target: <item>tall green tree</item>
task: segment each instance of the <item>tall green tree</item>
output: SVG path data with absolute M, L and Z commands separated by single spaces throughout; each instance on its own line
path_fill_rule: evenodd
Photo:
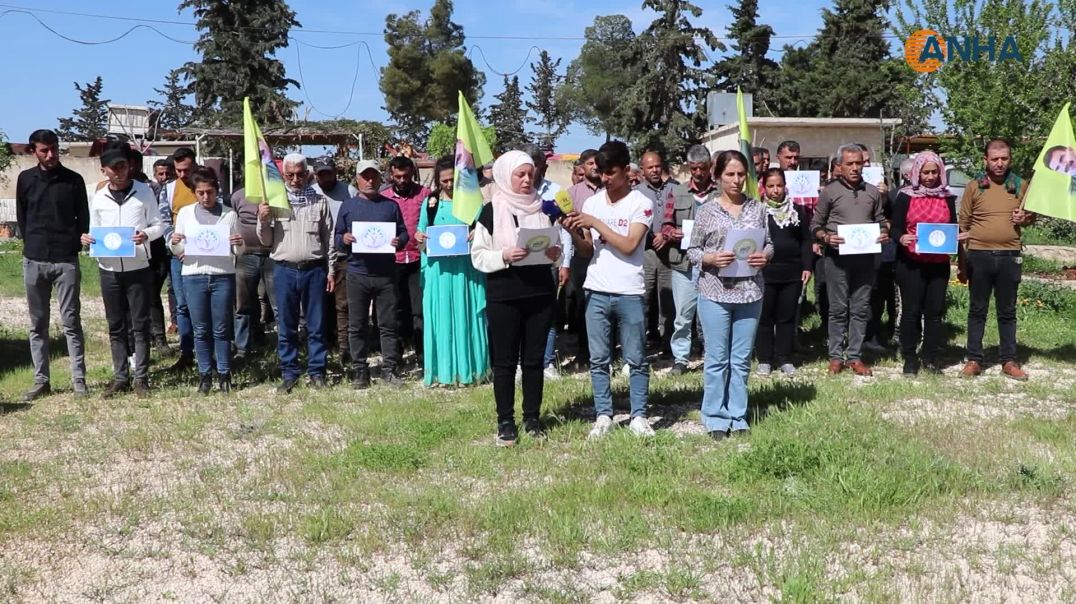
M 193 122 L 194 108 L 187 102 L 191 90 L 180 81 L 183 77 L 182 69 L 174 69 L 169 71 L 162 88 L 153 90 L 158 94 L 159 98 L 147 102 L 148 106 L 156 112 L 156 118 L 152 123 L 152 127 L 171 130 L 177 130 L 189 126 Z
M 566 130 L 571 120 L 571 114 L 562 97 L 556 93 L 563 77 L 557 73 L 562 60 L 559 58 L 554 61 L 548 51 L 542 49 L 538 61 L 531 64 L 532 78 L 526 89 L 531 93 L 531 100 L 526 102 L 526 107 L 535 115 L 535 122 L 542 128 L 538 134 L 538 145 L 543 149 L 553 150 L 556 141 Z
M 836 0 L 833 9 L 823 9 L 823 26 L 812 42 L 802 49 L 786 46 L 775 93 L 777 115 L 797 117 L 855 117 L 888 118 L 913 113 L 901 104 L 907 102 L 907 97 L 893 94 L 895 87 L 908 85 L 915 77 L 903 60 L 895 57 L 885 36 L 888 26 L 885 14 L 891 4 L 890 0 Z
M 250 97 L 252 111 L 262 127 L 289 121 L 298 103 L 286 97 L 289 86 L 299 87 L 299 83 L 286 77 L 284 64 L 274 56 L 278 50 L 287 46 L 290 28 L 299 26 L 296 16 L 285 0 L 181 0 L 179 10 L 193 10 L 200 35 L 195 47 L 201 56 L 201 60 L 185 63 L 181 72 L 190 82 L 190 90 L 195 96 L 195 119 L 208 126 L 237 126 L 241 124 L 244 97 Z
M 623 109 L 625 91 L 642 71 L 642 65 L 638 61 L 637 37 L 632 28 L 631 21 L 624 15 L 597 16 L 592 25 L 585 29 L 585 41 L 578 56 L 570 63 L 567 73 L 558 93 L 569 109 L 574 119 L 580 121 L 592 134 L 604 134 L 607 139 L 627 132 Z
M 526 113 L 523 105 L 518 76 L 504 76 L 504 90 L 495 96 L 499 103 L 490 106 L 489 115 L 489 120 L 496 133 L 498 154 L 513 149 L 517 149 L 523 144 L 529 142 L 524 129 L 524 124 Z
M 458 91 L 462 91 L 467 101 L 474 107 L 480 98 L 485 78 L 466 56 L 463 47 L 465 39 L 462 27 L 451 21 L 453 6 L 452 0 L 436 0 L 428 18 L 422 21 L 420 11 L 411 11 L 402 15 L 390 14 L 386 17 L 385 40 L 388 46 L 389 62 L 382 70 L 379 86 L 385 98 L 385 108 L 394 122 L 400 136 L 419 146 L 424 146 L 431 122 L 448 121 L 458 110 Z
M 742 0 L 738 6 L 729 6 L 733 16 L 733 21 L 727 28 L 728 35 L 733 41 L 731 47 L 733 52 L 716 63 L 712 70 L 715 88 L 727 92 L 735 92 L 738 87 L 753 94 L 753 105 L 772 115 L 771 105 L 775 81 L 778 73 L 778 64 L 766 56 L 770 49 L 771 39 L 774 34 L 772 27 L 758 23 L 758 0 Z
M 708 59 L 705 49 L 725 49 L 708 28 L 694 26 L 689 19 L 701 17 L 702 9 L 686 0 L 643 0 L 643 7 L 656 11 L 658 16 L 641 35 L 637 49 L 640 64 L 646 66 L 632 82 L 624 101 L 631 140 L 636 150 L 654 149 L 664 152 L 667 158 L 682 157 L 689 146 L 697 142 L 706 125 L 704 102 L 706 75 L 701 65 Z
M 1076 98 L 1076 42 L 1071 34 L 1076 28 L 1076 2 L 1069 0 L 955 0 L 950 3 L 922 3 L 907 0 L 896 15 L 896 31 L 903 37 L 920 28 L 932 29 L 943 35 L 962 39 L 977 34 L 982 45 L 994 37 L 996 58 L 1007 36 L 1011 36 L 1023 60 L 990 61 L 985 55 L 973 61 L 955 60 L 944 64 L 935 72 L 917 76 L 918 87 L 946 98 L 939 109 L 949 135 L 941 139 L 942 150 L 947 157 L 971 173 L 982 171 L 983 144 L 991 137 L 1004 137 L 1013 142 L 1014 169 L 1029 177 L 1034 162 L 1063 104 Z
M 79 93 L 81 106 L 73 111 L 71 118 L 59 118 L 59 126 L 57 133 L 60 138 L 67 141 L 92 141 L 107 134 L 108 120 L 108 107 L 109 99 L 102 99 L 103 82 L 100 75 L 95 80 L 84 85 L 74 83 L 75 88 Z

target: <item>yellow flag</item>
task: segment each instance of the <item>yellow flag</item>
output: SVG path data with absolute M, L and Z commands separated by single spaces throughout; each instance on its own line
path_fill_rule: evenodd
M 249 98 L 244 98 L 244 196 L 253 203 L 268 202 L 269 206 L 286 209 L 290 207 L 282 175 L 272 158 L 271 150 L 254 119 L 250 107 Z
M 753 164 L 751 138 L 746 115 L 746 111 L 742 91 L 738 86 L 737 91 L 737 108 L 739 120 L 739 126 L 740 150 L 747 159 L 747 166 L 745 166 L 747 173 L 747 181 L 745 184 L 743 193 L 748 197 L 756 200 L 760 199 L 758 185 L 758 176 L 755 172 Z
M 1076 141 L 1069 113 L 1069 103 L 1065 103 L 1034 165 L 1034 173 L 1024 199 L 1024 209 L 1032 212 L 1076 222 Z
M 468 224 L 473 223 L 482 207 L 483 199 L 479 188 L 478 167 L 487 163 L 493 159 L 493 155 L 483 135 L 473 112 L 460 91 L 458 95 L 459 112 L 457 126 L 457 140 L 455 150 L 455 165 L 452 206 L 452 213 L 455 218 Z

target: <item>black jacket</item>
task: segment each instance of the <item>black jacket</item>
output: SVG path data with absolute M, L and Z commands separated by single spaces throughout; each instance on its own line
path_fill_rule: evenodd
M 81 234 L 89 232 L 89 212 L 86 185 L 83 178 L 75 172 L 61 165 L 53 170 L 44 171 L 39 166 L 22 171 L 18 176 L 16 192 L 17 220 L 24 243 L 23 255 L 26 259 L 44 262 L 62 262 L 73 261 L 82 247 L 80 240 Z
M 814 257 L 812 249 L 812 238 L 805 210 L 801 206 L 793 205 L 799 219 L 799 225 L 790 225 L 782 228 L 777 226 L 772 216 L 768 216 L 767 224 L 774 251 L 773 257 L 763 270 L 764 281 L 768 283 L 784 283 L 800 281 L 803 271 L 813 271 Z

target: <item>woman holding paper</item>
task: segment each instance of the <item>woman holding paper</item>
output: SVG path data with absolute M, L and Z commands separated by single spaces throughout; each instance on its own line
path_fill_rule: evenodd
M 422 250 L 421 269 L 423 287 L 424 347 L 424 382 L 427 386 L 437 383 L 447 385 L 467 385 L 481 382 L 486 378 L 490 368 L 486 323 L 484 315 L 486 308 L 485 278 L 473 265 L 468 255 L 429 256 L 429 239 L 435 237 L 434 246 L 438 247 L 455 237 L 453 233 L 439 227 L 449 226 L 466 227 L 466 223 L 452 215 L 452 199 L 455 165 L 454 156 L 445 156 L 438 160 L 434 170 L 435 186 L 420 214 L 415 239 Z
M 773 168 L 762 173 L 768 230 L 774 249 L 773 257 L 763 271 L 765 286 L 756 342 L 757 374 L 767 377 L 775 366 L 785 375 L 794 375 L 795 368 L 791 361 L 797 326 L 797 313 L 801 293 L 812 275 L 813 255 L 809 222 L 804 206 L 794 204 L 786 194 L 784 170 Z
M 474 267 L 486 275 L 486 315 L 498 424 L 496 441 L 501 447 L 514 444 L 518 436 L 514 415 L 515 376 L 517 366 L 522 366 L 523 414 L 524 431 L 538 438 L 542 433 L 539 417 L 544 384 L 543 367 L 545 343 L 553 319 L 555 285 L 550 276 L 550 265 L 559 262 L 561 247 L 549 243 L 559 241 L 559 228 L 541 210 L 543 201 L 535 194 L 533 161 L 526 152 L 512 150 L 499 157 L 493 165 L 494 192 L 490 203 L 483 207 L 475 224 L 471 256 Z M 534 236 L 529 240 L 534 243 L 543 238 L 547 247 L 542 251 L 532 251 L 520 245 L 520 229 L 548 231 Z
M 224 393 L 231 392 L 230 368 L 235 298 L 235 257 L 237 248 L 242 245 L 242 237 L 236 230 L 236 212 L 217 202 L 219 183 L 215 173 L 211 168 L 201 167 L 194 170 L 191 178 L 197 203 L 183 208 L 179 211 L 169 246 L 175 256 L 182 264 L 183 284 L 193 328 L 195 354 L 200 375 L 199 392 L 207 395 L 212 389 L 212 361 L 215 356 L 219 390 Z
M 904 361 L 903 373 L 907 376 L 917 375 L 921 367 L 931 373 L 940 375 L 941 369 L 936 358 L 943 340 L 943 322 L 946 294 L 950 273 L 950 255 L 946 253 L 924 253 L 919 250 L 919 235 L 933 238 L 925 243 L 946 244 L 944 235 L 921 233 L 921 225 L 957 222 L 956 197 L 948 190 L 944 161 L 935 152 L 927 151 L 917 155 L 910 174 L 911 184 L 901 189 L 893 203 L 892 231 L 900 244 L 896 265 L 896 278 L 901 294 L 900 344 Z M 955 252 L 956 241 L 968 238 L 965 232 L 949 243 Z M 922 345 L 917 355 L 921 335 Z
M 761 272 L 773 255 L 773 247 L 767 227 L 767 211 L 760 201 L 746 197 L 743 192 L 748 173 L 748 160 L 740 152 L 729 150 L 719 154 L 714 168 L 723 194 L 717 199 L 704 205 L 698 212 L 687 254 L 690 262 L 700 268 L 698 311 L 705 335 L 704 392 L 701 412 L 703 425 L 713 439 L 719 441 L 734 433 L 747 432 L 747 384 L 753 347 L 762 304 L 764 282 Z

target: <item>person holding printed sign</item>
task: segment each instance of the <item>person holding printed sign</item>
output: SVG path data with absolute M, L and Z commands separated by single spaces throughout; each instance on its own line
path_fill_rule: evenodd
M 108 326 L 114 377 L 102 395 L 109 399 L 131 389 L 131 373 L 133 368 L 135 393 L 141 397 L 149 394 L 148 374 L 150 339 L 150 297 L 153 285 L 148 242 L 163 236 L 163 226 L 151 188 L 147 184 L 131 180 L 126 150 L 111 147 L 100 155 L 100 164 L 109 184 L 97 191 L 90 204 L 89 220 L 90 232 L 81 236 L 81 244 L 93 246 L 92 252 L 97 258 L 102 296 Z M 131 248 L 120 239 L 133 232 Z M 131 350 L 128 327 L 133 331 L 135 350 Z M 134 354 L 134 367 L 130 368 L 130 354 Z
M 610 366 L 614 345 L 612 330 L 614 323 L 619 327 L 619 340 L 625 362 L 630 367 L 629 386 L 631 406 L 630 431 L 639 436 L 650 436 L 654 433 L 647 419 L 647 405 L 649 386 L 649 367 L 645 353 L 646 329 L 643 268 L 645 239 L 653 219 L 653 204 L 647 197 L 631 188 L 629 177 L 630 154 L 627 145 L 620 141 L 611 141 L 602 145 L 595 157 L 605 189 L 587 199 L 579 212 L 574 212 L 565 218 L 565 226 L 572 231 L 577 256 L 590 258 L 584 288 L 586 300 L 586 318 L 596 419 L 589 438 L 601 438 L 613 428 L 613 407 Z
M 339 253 L 347 258 L 348 321 L 348 335 L 353 367 L 352 387 L 356 389 L 364 389 L 370 386 L 367 339 L 371 333 L 367 326 L 371 302 L 375 306 L 382 347 L 381 381 L 387 386 L 400 386 L 402 382 L 395 372 L 402 356 L 397 331 L 398 315 L 396 252 L 406 246 L 408 235 L 401 208 L 396 202 L 381 194 L 381 173 L 375 160 L 365 160 L 356 165 L 356 181 L 359 193 L 341 205 L 335 229 L 335 243 Z
M 560 262 L 559 230 L 542 211 L 542 200 L 535 194 L 534 183 L 535 166 L 530 156 L 523 151 L 511 150 L 500 156 L 493 165 L 494 190 L 490 203 L 484 205 L 475 224 L 470 255 L 474 268 L 486 274 L 486 318 L 498 425 L 496 443 L 500 446 L 512 446 L 518 438 L 514 409 L 516 367 L 521 365 L 523 428 L 532 437 L 541 437 L 540 409 L 544 385 L 543 362 L 547 335 L 553 319 L 556 286 L 551 278 L 549 264 Z M 545 250 L 535 251 L 520 246 L 520 229 L 544 229 L 553 233 L 544 237 Z
M 921 367 L 931 374 L 941 374 L 937 357 L 943 341 L 946 292 L 950 275 L 950 252 L 941 253 L 921 251 L 921 243 L 955 252 L 959 241 L 967 239 L 967 233 L 956 236 L 957 211 L 955 197 L 948 189 L 944 161 L 931 150 L 917 155 L 910 170 L 910 184 L 900 189 L 894 199 L 892 213 L 892 230 L 899 245 L 896 264 L 896 277 L 901 296 L 900 346 L 904 360 L 903 375 L 916 376 Z M 944 223 L 952 225 L 950 241 L 946 242 L 945 230 L 930 228 Z M 922 346 L 917 353 L 922 333 Z
M 191 179 L 197 204 L 184 207 L 178 212 L 169 246 L 172 253 L 182 264 L 182 282 L 193 328 L 195 356 L 200 377 L 198 392 L 207 396 L 212 388 L 212 366 L 215 358 L 219 392 L 227 393 L 231 392 L 231 344 L 234 338 L 235 272 L 235 259 L 243 238 L 236 228 L 237 215 L 234 210 L 218 202 L 219 183 L 216 173 L 211 168 L 199 167 L 192 172 Z
M 828 344 L 830 361 L 828 371 L 834 376 L 847 367 L 860 376 L 872 375 L 871 369 L 862 361 L 861 351 L 871 310 L 870 299 L 878 254 L 862 252 L 888 240 L 888 223 L 884 216 L 884 207 L 881 194 L 877 188 L 863 181 L 862 174 L 864 159 L 860 147 L 855 144 L 844 144 L 837 149 L 839 175 L 822 189 L 811 225 L 812 234 L 825 247 L 823 261 L 829 303 Z M 855 241 L 849 243 L 860 244 L 858 249 L 841 252 L 841 248 L 846 242 L 839 232 L 843 226 L 854 226 L 859 234 L 872 233 L 875 227 L 879 233 L 875 241 Z
M 687 254 L 692 264 L 699 267 L 698 308 L 705 336 L 704 392 L 701 413 L 703 425 L 713 439 L 720 441 L 734 433 L 745 433 L 749 428 L 746 420 L 748 399 L 747 384 L 756 332 L 762 305 L 764 280 L 761 271 L 769 263 L 774 251 L 767 225 L 768 214 L 764 205 L 758 200 L 747 198 L 743 192 L 748 174 L 748 159 L 738 151 L 730 150 L 719 153 L 715 166 L 715 173 L 720 181 L 721 197 L 699 209 Z M 735 263 L 746 264 L 735 276 L 726 276 Z
M 422 314 L 425 324 L 423 348 L 424 383 L 428 386 L 437 383 L 447 385 L 468 385 L 478 383 L 486 378 L 490 368 L 487 327 L 485 319 L 486 299 L 484 275 L 475 269 L 469 257 L 467 224 L 452 216 L 452 200 L 455 166 L 455 156 L 450 155 L 439 158 L 434 167 L 435 185 L 421 211 L 415 237 L 422 254 Z

